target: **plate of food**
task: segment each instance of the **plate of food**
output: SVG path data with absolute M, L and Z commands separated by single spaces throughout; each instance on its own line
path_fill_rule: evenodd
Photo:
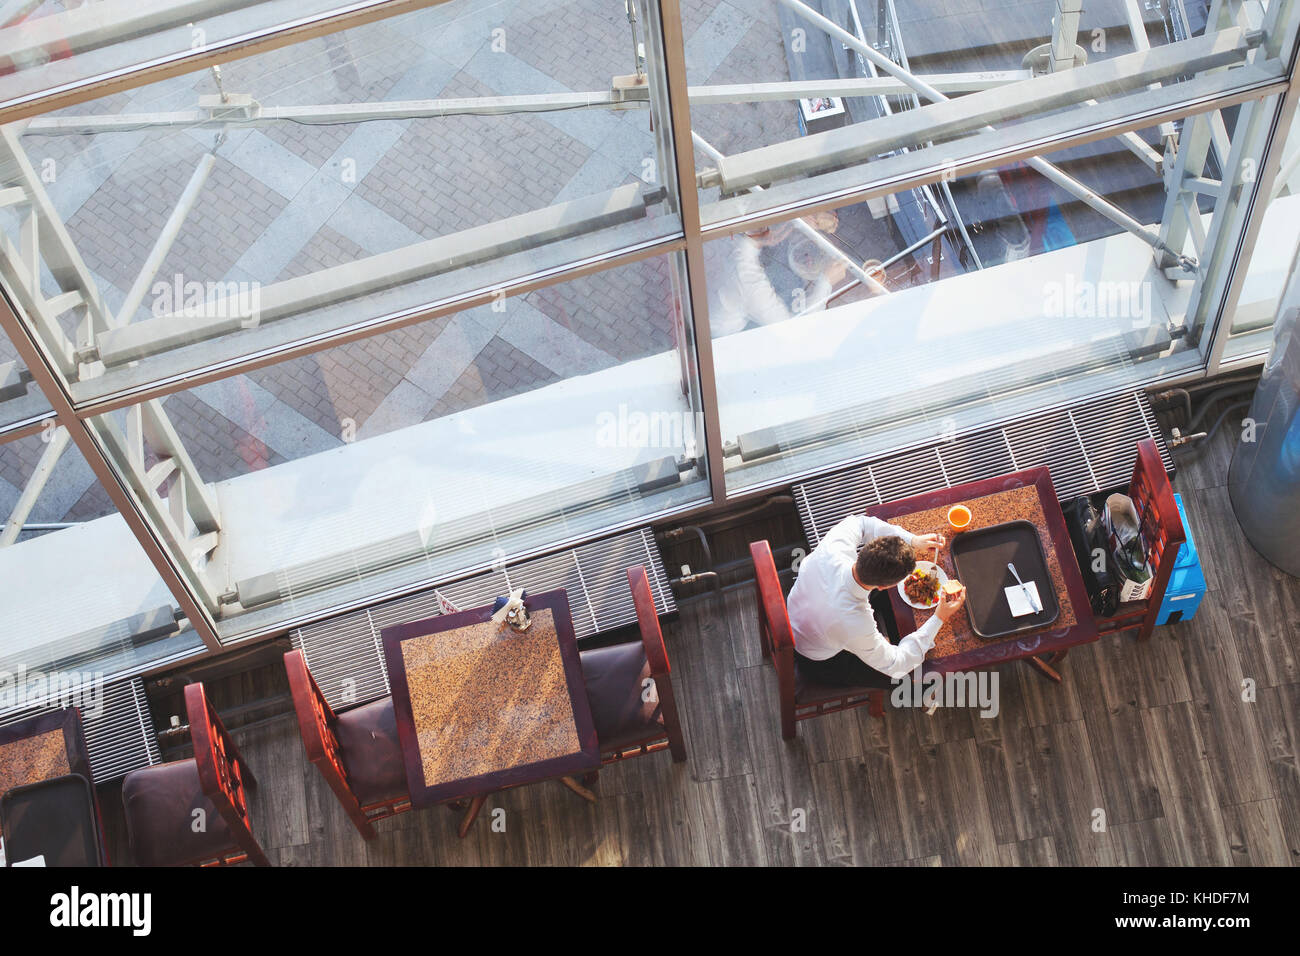
M 938 605 L 940 589 L 948 582 L 947 574 L 932 561 L 918 561 L 913 571 L 898 584 L 898 591 L 905 603 L 916 609 L 932 609 Z

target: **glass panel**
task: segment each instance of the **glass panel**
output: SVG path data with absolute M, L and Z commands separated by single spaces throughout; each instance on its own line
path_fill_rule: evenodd
M 16 683 L 2 685 L 0 710 L 32 701 L 4 696 L 8 694 L 39 694 L 42 677 L 76 683 L 75 674 L 108 676 L 132 671 L 201 650 L 201 641 L 180 615 L 172 596 L 79 452 L 61 428 L 51 427 L 42 433 L 0 445 L 0 581 L 4 581 L 4 599 L 0 604 L 0 671 Z
M 1207 26 L 1209 1 L 1139 3 L 1121 0 L 1090 4 L 1052 0 L 987 4 L 852 0 L 821 5 L 770 0 L 737 7 L 698 0 L 683 3 L 697 167 L 706 224 L 855 187 L 901 164 L 907 151 L 961 139 L 971 153 L 1003 148 L 1017 140 L 1041 142 L 1087 123 L 1102 122 L 1283 76 L 1285 58 L 1251 49 L 1262 41 L 1231 26 L 1226 34 Z M 710 207 L 714 200 L 745 193 L 756 186 L 769 192 L 729 206 Z M 1277 4 L 1284 19 L 1279 34 L 1295 33 L 1296 3 Z M 962 101 L 961 105 L 933 105 L 943 97 Z M 926 105 L 925 119 L 906 114 Z M 912 166 L 926 162 L 926 156 L 912 156 Z
M 92 78 L 190 52 L 197 56 L 232 39 L 253 36 L 287 24 L 310 22 L 356 4 L 327 0 L 273 0 L 257 3 L 244 0 L 80 0 L 18 0 L 4 5 L 0 34 L 0 106 L 53 89 L 82 83 Z
M 1230 337 L 1224 348 L 1224 359 L 1230 359 L 1257 352 L 1266 352 L 1273 343 L 1272 330 L 1280 297 L 1300 242 L 1300 125 L 1293 116 L 1288 139 L 1276 148 L 1280 150 L 1279 169 L 1270 195 L 1259 200 L 1267 203 L 1232 322 Z
M 622 6 L 593 17 L 580 2 L 560 2 L 540 11 L 527 4 L 454 3 L 302 43 L 78 106 L 0 132 L 0 173 L 38 212 L 43 260 L 51 269 L 20 305 L 79 403 L 437 302 L 445 302 L 681 235 L 675 193 L 663 180 L 673 163 L 659 154 L 667 120 L 656 116 L 661 87 L 635 75 L 633 32 Z M 90 322 L 77 337 L 40 313 L 40 303 L 76 291 L 90 303 Z M 12 262 L 5 270 L 11 288 L 31 274 Z M 10 216 L 11 251 L 21 250 L 21 221 Z M 63 297 L 59 302 L 78 324 L 86 306 Z M 636 18 L 636 35 L 644 41 L 650 22 Z
M 1215 233 L 1214 197 L 1193 191 L 1167 196 L 1162 181 L 1125 142 L 1111 139 L 1051 154 L 1048 159 L 1087 189 L 1071 193 L 1022 163 L 954 180 L 948 191 L 920 188 L 707 244 L 705 261 L 729 493 L 909 444 L 940 440 L 980 424 L 1101 391 L 1199 367 L 1205 359 L 1187 337 L 1187 309 L 1200 294 L 1203 264 L 1211 260 L 1204 235 Z M 1227 138 L 1207 145 L 1204 164 L 1187 168 L 1187 176 L 1208 182 L 1224 177 L 1236 113 L 1223 115 Z M 1099 203 L 1121 213 L 1145 239 L 1093 207 Z M 1160 129 L 1140 130 L 1142 143 L 1159 145 Z M 1187 120 L 1179 131 L 1185 142 L 1197 138 Z
M 28 422 L 51 412 L 51 406 L 34 382 L 26 366 L 19 357 L 11 342 L 4 334 L 0 332 L 0 435 L 8 427 Z
M 153 406 L 101 416 L 95 424 L 135 493 L 150 499 L 134 461 L 188 460 L 215 506 L 219 534 L 204 540 L 200 515 L 172 543 L 195 575 L 226 639 L 391 590 L 438 580 L 706 500 L 709 494 L 692 377 L 693 345 L 683 326 L 680 265 L 675 255 L 646 260 L 172 395 Z M 149 435 L 140 449 L 128 439 L 134 426 Z

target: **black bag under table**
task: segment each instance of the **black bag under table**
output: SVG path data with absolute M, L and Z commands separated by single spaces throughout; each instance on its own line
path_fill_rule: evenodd
M 0 828 L 3 832 L 5 856 L 8 865 L 42 856 L 47 867 L 103 866 L 94 798 L 90 783 L 81 774 L 68 774 L 11 789 L 0 796 Z
M 967 590 L 966 607 L 975 635 L 985 639 L 995 639 L 1043 627 L 1055 621 L 1061 611 L 1037 528 L 1029 521 L 1017 520 L 957 534 L 952 539 L 951 552 L 958 578 Z M 1024 584 L 1036 583 L 1042 612 L 1013 618 L 1004 588 L 1018 584 L 1008 567 L 1008 563 L 1014 564 Z

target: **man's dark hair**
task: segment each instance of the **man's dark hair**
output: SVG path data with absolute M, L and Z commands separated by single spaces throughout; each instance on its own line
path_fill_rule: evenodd
M 914 569 L 916 561 L 914 548 L 900 537 L 893 535 L 889 535 L 872 540 L 859 550 L 855 565 L 856 578 L 865 587 L 890 587 L 896 585 Z

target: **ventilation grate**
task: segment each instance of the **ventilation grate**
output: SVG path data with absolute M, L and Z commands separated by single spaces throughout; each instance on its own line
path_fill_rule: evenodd
M 82 708 L 82 722 L 94 784 L 101 784 L 117 779 L 133 770 L 159 763 L 161 759 L 151 714 L 141 679 L 137 677 L 104 685 L 102 706 L 97 714 Z M 0 726 L 9 725 L 36 715 L 57 710 L 58 706 L 48 705 L 17 709 L 0 716 Z
M 1137 441 L 1155 439 L 1167 471 L 1172 474 L 1174 465 L 1143 390 L 1117 393 L 975 431 L 954 440 L 879 458 L 834 475 L 796 485 L 792 490 L 808 542 L 815 547 L 824 533 L 845 516 L 878 504 L 1013 471 L 1047 466 L 1060 500 L 1128 484 L 1132 473 Z
M 563 588 L 568 594 L 576 636 L 579 640 L 635 622 L 635 609 L 626 577 L 626 568 L 639 564 L 645 566 L 660 615 L 675 611 L 675 604 L 652 532 L 647 528 L 517 564 L 437 587 L 452 603 L 464 609 L 486 605 L 517 587 L 536 593 Z M 292 646 L 303 651 L 308 666 L 331 707 L 358 704 L 387 695 L 389 688 L 380 635 L 383 629 L 399 623 L 440 615 L 438 601 L 431 590 L 348 614 L 291 632 Z

